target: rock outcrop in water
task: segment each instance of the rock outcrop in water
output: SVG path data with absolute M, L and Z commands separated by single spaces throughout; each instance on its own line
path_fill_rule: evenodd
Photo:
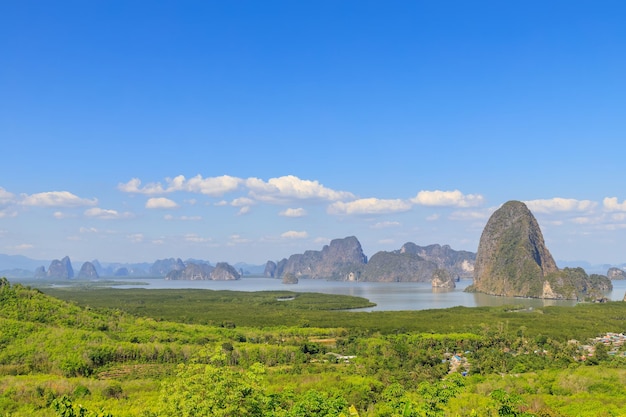
M 422 247 L 410 242 L 404 244 L 401 249 L 393 251 L 378 251 L 368 261 L 356 237 L 351 236 L 343 239 L 336 239 L 319 251 L 308 250 L 303 254 L 296 254 L 277 262 L 267 261 L 263 276 L 281 278 L 288 273 L 292 274 L 297 278 L 310 278 L 351 281 L 388 282 L 431 282 L 434 272 L 439 269 L 447 270 L 453 279 L 471 278 L 474 266 L 475 254 L 467 251 L 455 251 L 447 245 L 442 246 L 437 244 Z
M 448 270 L 442 269 L 437 269 L 433 274 L 431 281 L 432 289 L 453 289 L 457 286 L 454 279 Z
M 327 279 L 348 280 L 350 276 L 361 271 L 367 261 L 367 257 L 363 253 L 360 243 L 354 236 L 341 239 L 332 240 L 329 245 L 323 247 L 321 251 L 308 250 L 302 254 L 295 254 L 286 259 L 281 260 L 277 265 L 274 276 L 281 279 L 285 273 L 290 273 L 298 278 Z
M 363 270 L 360 276 L 360 281 L 381 282 L 429 282 L 434 272 L 438 268 L 435 262 L 429 261 L 414 253 L 397 251 L 390 252 L 384 251 L 380 251 L 373 255 Z
M 621 280 L 626 279 L 626 272 L 620 268 L 612 267 L 607 271 L 607 277 L 612 280 Z
M 206 264 L 199 264 L 188 262 L 183 269 L 174 269 L 167 273 L 165 277 L 166 280 L 211 280 L 211 272 L 215 269 L 211 266 Z
M 526 297 L 552 299 L 574 299 L 599 296 L 601 292 L 613 288 L 607 277 L 600 275 L 588 276 L 582 268 L 566 268 L 560 271 L 545 244 L 538 222 L 524 203 L 517 201 L 509 201 L 492 214 L 484 229 L 480 239 L 474 270 L 474 283 L 466 291 L 482 292 L 493 295 L 515 297 Z
M 201 263 L 187 262 L 183 269 L 174 269 L 167 273 L 165 277 L 166 280 L 237 280 L 241 278 L 240 273 L 232 266 L 224 262 L 217 263 L 215 267 L 205 263 Z
M 179 258 L 171 258 L 167 259 L 163 259 L 155 261 L 148 271 L 151 276 L 166 276 L 169 272 L 174 271 L 181 271 L 185 269 L 185 265 L 183 261 Z
M 419 246 L 412 242 L 406 242 L 398 252 L 412 254 L 420 256 L 423 260 L 434 262 L 438 269 L 442 269 L 448 271 L 453 278 L 471 279 L 473 276 L 474 266 L 476 258 L 476 254 L 472 252 L 462 250 L 458 251 L 453 249 L 448 245 L 444 245 L 434 244 L 426 246 Z
M 241 278 L 240 274 L 234 267 L 229 264 L 225 262 L 218 262 L 215 267 L 211 273 L 211 280 L 237 280 Z

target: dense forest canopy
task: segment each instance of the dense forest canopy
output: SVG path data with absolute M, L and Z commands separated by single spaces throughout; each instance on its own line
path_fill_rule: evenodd
M 0 284 L 0 414 L 11 416 L 232 416 L 239 415 L 262 416 L 470 416 L 521 415 L 552 416 L 618 415 L 626 413 L 624 382 L 626 378 L 620 333 L 625 330 L 626 303 L 618 302 L 527 310 L 514 306 L 494 308 L 464 308 L 403 312 L 355 312 L 348 309 L 364 304 L 364 299 L 316 294 L 185 291 L 65 289 L 42 291 L 1 279 Z M 608 339 L 593 339 L 613 331 Z M 288 302 L 276 300 L 280 297 L 290 297 Z

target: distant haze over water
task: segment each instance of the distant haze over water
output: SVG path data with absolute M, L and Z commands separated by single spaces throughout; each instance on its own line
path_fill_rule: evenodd
M 198 289 L 248 291 L 261 291 L 272 290 L 302 292 L 313 292 L 348 295 L 362 297 L 376 303 L 376 307 L 359 310 L 362 311 L 384 311 L 417 310 L 447 308 L 457 306 L 473 307 L 486 306 L 517 305 L 538 308 L 546 306 L 575 306 L 576 300 L 548 300 L 521 298 L 499 297 L 476 293 L 466 293 L 462 291 L 471 283 L 471 280 L 463 280 L 457 283 L 457 288 L 450 290 L 433 290 L 430 283 L 386 283 L 331 281 L 306 279 L 301 279 L 298 284 L 292 285 L 282 284 L 281 280 L 270 278 L 260 278 L 246 277 L 235 281 L 170 281 L 158 278 L 140 279 L 117 279 L 118 283 L 128 281 L 129 285 L 114 286 L 117 288 L 182 289 Z M 621 301 L 626 291 L 626 280 L 624 281 L 613 281 L 614 290 L 605 295 L 612 301 Z

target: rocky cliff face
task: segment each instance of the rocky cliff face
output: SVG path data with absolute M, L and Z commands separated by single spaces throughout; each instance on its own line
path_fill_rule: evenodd
M 234 267 L 227 263 L 223 262 L 217 263 L 215 267 L 208 264 L 202 263 L 187 262 L 187 264 L 181 269 L 174 269 L 167 273 L 165 277 L 166 280 L 237 280 L 241 278 L 240 274 Z
M 53 260 L 50 265 L 46 274 L 47 278 L 65 278 L 65 279 L 74 277 L 74 272 L 69 258 L 70 257 L 66 256 L 60 260 Z
M 276 263 L 272 261 L 268 261 L 266 264 L 263 275 L 265 277 L 272 278 L 276 277 L 277 265 Z
M 83 279 L 95 279 L 99 278 L 99 277 L 98 273 L 94 264 L 90 262 L 84 262 L 77 276 L 78 278 Z
M 444 269 L 437 269 L 433 274 L 431 281 L 432 288 L 437 289 L 453 289 L 457 286 L 454 279 L 448 270 Z
M 535 218 L 523 202 L 516 201 L 508 201 L 491 216 L 486 225 L 481 236 L 475 262 L 473 290 L 493 295 L 510 296 L 535 297 L 543 298 L 545 292 L 544 283 L 547 274 L 559 271 L 554 260 L 545 245 L 541 231 Z
M 287 273 L 283 275 L 282 279 L 282 283 L 285 284 L 298 284 L 299 281 L 297 277 L 294 275 L 290 273 Z
M 565 268 L 560 272 L 545 244 L 537 221 L 525 204 L 518 201 L 509 201 L 492 214 L 484 229 L 479 242 L 474 271 L 474 283 L 466 291 L 482 292 L 493 295 L 555 299 L 577 299 L 587 297 L 595 297 L 612 286 L 607 277 L 600 275 L 588 276 L 582 268 Z
M 264 276 L 281 278 L 287 273 L 292 274 L 297 278 L 318 278 L 352 281 L 389 282 L 431 282 L 434 272 L 438 269 L 447 270 L 453 279 L 462 278 L 470 278 L 474 268 L 475 254 L 467 251 L 455 251 L 447 245 L 442 246 L 437 244 L 422 247 L 410 242 L 403 245 L 401 249 L 389 252 L 381 251 L 373 255 L 369 261 L 363 252 L 360 244 L 356 237 L 347 237 L 343 239 L 336 239 L 319 251 L 307 251 L 303 254 L 293 255 L 276 263 L 268 261 L 265 268 Z
M 237 270 L 232 266 L 227 263 L 223 262 L 218 262 L 213 270 L 210 275 L 212 280 L 237 280 L 241 278 L 241 276 Z
M 47 275 L 46 271 L 44 266 L 41 266 L 37 267 L 34 273 L 34 278 L 45 278 Z
M 199 264 L 188 262 L 186 266 L 182 269 L 176 269 L 172 270 L 166 274 L 165 279 L 168 280 L 208 280 L 212 279 L 211 274 L 215 267 L 205 264 Z
M 455 278 L 471 279 L 473 276 L 476 254 L 468 251 L 458 251 L 454 250 L 448 245 L 443 245 L 435 244 L 422 247 L 410 242 L 406 242 L 398 252 L 403 253 L 418 255 L 424 260 L 433 262 L 438 266 L 436 267 L 447 271 Z
M 367 261 L 367 257 L 363 253 L 360 243 L 355 237 L 347 237 L 343 239 L 336 239 L 331 241 L 330 245 L 324 246 L 321 251 L 315 251 L 311 250 L 307 251 L 303 254 L 295 254 L 290 256 L 289 259 L 284 259 L 277 264 L 275 276 L 281 278 L 285 273 L 290 273 L 297 277 L 320 279 L 348 279 L 349 275 L 360 271 Z
M 185 270 L 185 265 L 180 258 L 175 259 L 170 257 L 169 259 L 156 260 L 149 270 L 149 274 L 152 276 L 166 276 L 170 271 L 179 270 Z
M 543 292 L 540 298 L 551 299 L 587 299 L 591 300 L 602 299 L 604 296 L 604 292 L 611 291 L 613 287 L 611 281 L 605 275 L 594 274 L 588 275 L 583 268 L 578 267 L 576 268 L 565 268 L 559 271 L 548 274 L 545 278 L 543 285 Z
M 619 268 L 613 267 L 609 269 L 607 273 L 607 277 L 612 280 L 621 280 L 626 279 L 626 272 Z
M 433 273 L 437 268 L 437 263 L 426 260 L 418 255 L 406 252 L 402 253 L 397 251 L 392 252 L 380 251 L 373 255 L 361 273 L 359 281 L 386 282 L 430 282 Z

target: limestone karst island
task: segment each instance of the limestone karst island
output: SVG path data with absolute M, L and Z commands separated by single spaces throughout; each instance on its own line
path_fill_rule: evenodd
M 541 298 L 546 299 L 579 299 L 600 297 L 602 292 L 612 290 L 612 284 L 606 276 L 594 274 L 589 275 L 581 268 L 565 268 L 560 271 L 546 246 L 538 222 L 525 204 L 519 201 L 509 201 L 492 214 L 483 231 L 479 243 L 474 270 L 474 283 L 466 290 L 500 296 Z

